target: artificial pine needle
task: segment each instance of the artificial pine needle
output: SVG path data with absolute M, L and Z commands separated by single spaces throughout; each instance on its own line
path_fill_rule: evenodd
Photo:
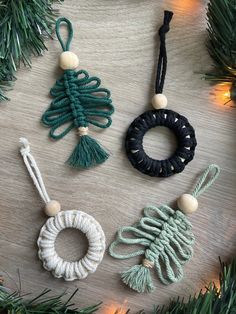
M 34 55 L 39 56 L 47 49 L 44 43 L 45 39 L 49 37 L 52 32 L 57 11 L 52 8 L 53 0 L 1 0 L 0 5 L 0 36 L 1 40 L 0 51 L 0 101 L 9 99 L 5 94 L 6 90 L 10 88 L 15 78 L 16 72 L 22 62 L 23 66 L 31 67 L 31 56 Z

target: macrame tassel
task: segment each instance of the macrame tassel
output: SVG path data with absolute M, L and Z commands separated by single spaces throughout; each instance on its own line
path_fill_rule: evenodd
M 88 168 L 92 166 L 95 166 L 102 163 L 107 159 L 108 159 L 109 155 L 97 142 L 96 140 L 87 135 L 88 129 L 87 127 L 81 127 L 78 129 L 80 138 L 79 142 L 72 153 L 67 162 L 69 165 L 75 168 Z
M 127 285 L 132 289 L 140 293 L 148 292 L 152 292 L 154 290 L 154 286 L 152 280 L 150 270 L 151 269 L 148 269 L 153 267 L 153 263 L 148 260 L 144 259 L 142 265 L 135 265 L 126 271 L 122 273 L 121 277 L 123 282 Z

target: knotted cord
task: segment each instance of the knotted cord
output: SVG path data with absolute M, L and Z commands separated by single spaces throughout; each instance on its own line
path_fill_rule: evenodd
M 93 273 L 102 260 L 105 249 L 105 236 L 101 226 L 93 217 L 81 211 L 75 210 L 70 210 L 57 213 L 56 215 L 48 219 L 40 231 L 39 237 L 37 242 L 39 251 L 38 252 L 39 257 L 42 261 L 45 269 L 52 272 L 56 278 L 63 278 L 67 281 L 71 281 L 77 279 L 83 279 L 87 277 L 89 273 Z M 55 242 L 59 233 L 66 228 L 72 228 L 77 229 L 84 233 L 88 240 L 88 250 L 83 258 L 74 262 L 63 260 L 58 254 L 55 248 Z M 40 196 L 46 204 L 50 202 L 50 199 L 46 190 L 40 171 L 34 158 L 30 151 L 30 146 L 28 140 L 25 138 L 20 138 L 21 147 L 20 151 L 27 169 L 38 191 Z
M 169 24 L 173 16 L 173 12 L 169 11 L 164 11 L 164 19 L 163 24 L 160 28 L 159 30 L 160 44 L 160 49 L 156 75 L 155 89 L 155 93 L 158 94 L 163 92 L 163 90 L 165 78 L 167 67 L 167 57 L 166 46 L 165 42 L 166 34 L 169 30 Z
M 57 19 L 56 26 L 56 33 L 63 51 L 61 55 L 63 62 L 63 66 L 64 72 L 61 78 L 57 80 L 50 92 L 52 97 L 54 98 L 49 107 L 42 116 L 42 122 L 50 128 L 49 136 L 54 140 L 58 140 L 62 138 L 74 128 L 78 131 L 79 142 L 66 162 L 74 168 L 87 168 L 104 162 L 109 156 L 107 152 L 92 138 L 88 134 L 88 126 L 90 124 L 103 129 L 107 128 L 112 124 L 111 116 L 114 110 L 109 89 L 100 87 L 101 83 L 100 79 L 94 76 L 90 77 L 88 73 L 84 70 L 74 71 L 79 63 L 77 56 L 73 53 L 69 51 L 73 35 L 73 28 L 71 22 L 64 17 Z M 68 36 L 66 40 L 63 40 L 59 29 L 64 22 L 68 31 Z
M 111 256 L 117 259 L 128 259 L 137 256 L 144 256 L 142 264 L 134 266 L 122 273 L 121 278 L 129 287 L 139 292 L 151 292 L 154 288 L 150 274 L 150 270 L 153 266 L 159 279 L 163 284 L 169 284 L 173 282 L 177 282 L 183 278 L 183 265 L 193 256 L 193 250 L 192 246 L 194 242 L 194 235 L 192 231 L 192 226 L 186 215 L 178 209 L 174 210 L 166 204 L 159 207 L 151 206 L 144 208 L 143 216 L 138 223 L 132 226 L 121 227 L 117 233 L 116 240 L 112 242 L 109 248 L 109 252 Z M 209 188 L 217 178 L 220 172 L 220 168 L 216 165 L 212 163 L 204 172 L 197 183 L 192 195 L 196 198 Z M 126 254 L 117 253 L 116 250 L 122 243 L 129 246 L 134 245 L 138 245 L 142 247 Z
M 127 156 L 133 167 L 141 172 L 150 176 L 163 177 L 168 177 L 174 174 L 182 172 L 187 164 L 194 158 L 195 150 L 197 143 L 194 129 L 186 117 L 183 116 L 172 110 L 166 109 L 167 101 L 166 95 L 162 94 L 167 68 L 166 35 L 170 28 L 170 23 L 174 13 L 170 11 L 164 11 L 164 18 L 162 26 L 159 28 L 160 46 L 159 56 L 156 73 L 155 88 L 155 94 L 152 101 L 155 110 L 150 110 L 145 112 L 136 118 L 130 125 L 128 129 L 125 141 L 125 145 Z M 176 136 L 178 146 L 176 150 L 169 158 L 163 159 L 155 159 L 147 155 L 143 146 L 143 138 L 150 129 L 159 126 L 163 126 L 169 128 Z
M 65 70 L 62 78 L 59 79 L 51 90 L 51 94 L 54 99 L 51 104 L 42 117 L 42 122 L 46 125 L 51 128 L 50 133 L 50 137 L 57 140 L 62 138 L 74 128 L 87 127 L 90 123 L 100 128 L 108 128 L 112 122 L 110 115 L 115 111 L 110 98 L 110 91 L 104 88 L 99 87 L 101 83 L 100 79 L 96 77 L 89 77 L 89 74 L 84 70 L 80 70 L 76 72 L 72 70 Z M 55 135 L 55 131 L 60 128 L 68 122 L 72 122 L 60 133 Z M 106 120 L 105 122 L 99 122 L 98 118 L 102 118 Z M 98 93 L 100 97 L 97 96 Z

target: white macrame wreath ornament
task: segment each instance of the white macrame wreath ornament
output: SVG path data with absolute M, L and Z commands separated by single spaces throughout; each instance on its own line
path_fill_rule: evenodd
M 100 224 L 91 216 L 81 211 L 76 210 L 60 211 L 60 203 L 49 198 L 40 172 L 34 158 L 31 154 L 28 140 L 24 138 L 20 138 L 20 142 L 22 146 L 20 150 L 23 159 L 29 173 L 42 199 L 46 203 L 45 212 L 48 216 L 52 216 L 46 222 L 41 229 L 37 243 L 39 248 L 38 255 L 43 264 L 44 268 L 49 271 L 57 278 L 63 278 L 67 281 L 72 281 L 76 279 L 85 279 L 89 273 L 95 272 L 103 257 L 105 249 L 105 236 Z M 55 249 L 55 242 L 59 233 L 66 228 L 71 228 L 78 229 L 86 235 L 89 245 L 86 255 L 81 260 L 73 262 L 63 260 L 57 253 Z

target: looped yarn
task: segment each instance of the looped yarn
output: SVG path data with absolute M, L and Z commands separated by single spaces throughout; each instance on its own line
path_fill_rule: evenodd
M 123 282 L 136 291 L 141 293 L 153 291 L 154 287 L 151 276 L 150 269 L 152 265 L 160 281 L 164 284 L 168 284 L 180 281 L 183 276 L 183 266 L 193 255 L 193 246 L 195 239 L 192 230 L 192 226 L 186 215 L 178 209 L 174 210 L 167 205 L 161 205 L 160 207 L 150 206 L 144 208 L 143 216 L 140 221 L 132 226 L 122 227 L 117 232 L 116 240 L 112 242 L 109 248 L 109 252 L 111 256 L 117 259 L 128 259 L 137 256 L 143 256 L 143 262 L 139 265 L 135 265 L 122 273 L 121 277 Z M 210 165 L 202 175 L 194 190 L 193 195 L 197 196 L 211 186 L 218 176 L 220 170 L 217 165 Z M 129 246 L 134 245 L 138 245 L 142 247 L 126 254 L 117 253 L 116 251 L 120 244 Z M 212 177 L 207 183 L 207 175 L 212 171 Z M 202 191 L 196 195 L 196 191 Z
M 90 123 L 100 128 L 108 128 L 112 122 L 110 115 L 115 111 L 110 98 L 110 91 L 100 87 L 100 79 L 96 77 L 89 77 L 89 73 L 84 70 L 80 70 L 76 72 L 72 70 L 66 70 L 63 76 L 56 83 L 50 92 L 54 99 L 49 107 L 42 116 L 42 122 L 47 126 L 51 128 L 49 134 L 51 138 L 57 140 L 63 138 L 72 128 L 87 127 Z M 56 131 L 69 122 L 72 123 L 59 133 L 57 135 Z M 104 122 L 99 122 L 98 118 L 103 118 Z M 100 93 L 100 97 L 97 97 L 96 93 Z
M 136 256 L 144 256 L 149 263 L 154 265 L 154 268 L 161 282 L 167 284 L 179 281 L 183 276 L 182 265 L 192 257 L 193 252 L 192 245 L 194 242 L 194 237 L 191 224 L 183 213 L 179 211 L 175 211 L 167 205 L 163 205 L 160 207 L 151 206 L 144 208 L 144 213 L 138 224 L 130 227 L 124 227 L 119 229 L 116 239 L 110 246 L 109 251 L 110 255 L 119 259 L 127 259 Z M 133 289 L 139 292 L 151 292 L 154 288 L 151 277 L 149 268 L 145 262 L 140 265 L 136 265 L 130 269 L 122 273 L 121 277 L 124 283 Z M 121 244 L 137 244 L 143 246 L 144 249 L 134 251 L 128 254 L 121 254 L 115 253 L 115 248 Z M 144 270 L 145 267 L 145 276 L 139 275 L 140 270 Z
M 89 273 L 95 272 L 103 257 L 105 249 L 105 235 L 99 223 L 91 216 L 83 212 L 75 210 L 66 211 L 60 212 L 54 217 L 49 218 L 45 224 L 41 229 L 37 243 L 39 248 L 38 255 L 43 264 L 43 266 L 46 270 L 51 271 L 55 278 L 63 278 L 67 281 L 72 281 L 76 279 L 85 279 Z M 89 245 L 86 255 L 80 261 L 71 262 L 63 260 L 57 253 L 55 249 L 55 242 L 59 233 L 66 228 L 71 228 L 78 229 L 86 235 Z
M 166 34 L 170 29 L 169 25 L 174 13 L 170 11 L 165 11 L 164 16 L 163 25 L 159 28 L 160 44 L 160 50 L 156 73 L 155 88 L 155 94 L 152 101 L 153 106 L 157 110 L 151 110 L 142 114 L 132 122 L 128 129 L 125 142 L 126 153 L 133 167 L 145 174 L 150 176 L 167 177 L 183 171 L 188 163 L 193 159 L 197 143 L 194 129 L 187 119 L 183 116 L 171 110 L 164 109 L 167 104 L 167 100 L 166 96 L 162 94 L 167 69 Z M 157 160 L 148 156 L 144 150 L 143 145 L 143 138 L 147 131 L 156 126 L 163 126 L 168 128 L 173 131 L 177 138 L 178 146 L 174 154 L 165 160 Z
M 67 18 L 63 17 L 59 18 L 58 18 L 56 22 L 56 26 L 55 28 L 57 37 L 60 43 L 63 50 L 64 51 L 69 51 L 70 47 L 70 44 L 72 40 L 73 36 L 73 29 L 72 24 Z M 66 41 L 66 43 L 64 43 L 62 38 L 60 34 L 60 27 L 63 22 L 65 22 L 67 27 L 68 33 L 68 37 Z
M 194 190 L 192 194 L 192 196 L 196 197 L 196 198 L 202 194 L 212 185 L 219 175 L 220 173 L 220 168 L 219 166 L 215 164 L 211 164 L 205 171 L 198 181 Z
M 25 138 L 21 137 L 19 140 L 20 144 L 22 145 L 20 149 L 20 152 L 22 156 L 27 169 L 34 183 L 34 184 L 38 191 L 40 196 L 42 199 L 46 204 L 50 202 L 50 198 L 46 190 L 40 171 L 34 158 L 31 153 L 29 141 Z
M 195 132 L 193 128 L 185 117 L 173 111 L 165 109 L 161 109 L 159 110 L 153 110 L 145 112 L 134 120 L 131 124 L 127 132 L 125 146 L 127 155 L 133 167 L 141 172 L 150 176 L 167 177 L 184 170 L 185 166 L 193 159 L 195 148 L 197 144 L 195 136 Z M 147 155 L 143 147 L 143 138 L 147 131 L 157 126 L 166 126 L 177 136 L 178 146 L 175 152 L 170 158 L 163 160 L 157 160 L 152 158 Z
M 166 33 L 170 30 L 169 24 L 171 21 L 173 16 L 173 12 L 169 11 L 164 11 L 164 16 L 163 25 L 159 28 L 160 44 L 160 50 L 158 62 L 157 67 L 156 77 L 155 88 L 155 94 L 162 93 L 164 85 L 165 78 L 167 67 L 167 54 L 166 50 L 165 37 Z
M 90 124 L 103 129 L 107 128 L 112 124 L 111 116 L 114 111 L 111 98 L 110 92 L 107 88 L 100 87 L 101 83 L 100 79 L 94 76 L 90 77 L 87 71 L 81 70 L 77 71 L 70 69 L 65 69 L 61 78 L 57 80 L 50 92 L 52 97 L 54 98 L 49 107 L 43 115 L 42 120 L 43 124 L 51 128 L 49 135 L 52 139 L 57 140 L 62 138 L 74 128 L 80 130 L 80 128 L 88 127 Z M 79 142 L 70 156 L 67 161 L 69 165 L 75 168 L 87 168 L 103 162 L 110 156 L 98 143 L 85 132 L 79 132 Z M 72 23 L 67 19 L 63 17 L 57 20 L 56 27 L 56 32 L 59 40 L 64 51 L 68 51 L 73 34 Z M 59 28 L 62 22 L 66 22 L 68 29 L 68 38 L 65 45 L 60 35 Z M 57 133 L 60 128 L 61 131 Z M 62 127 L 66 125 L 64 129 Z
M 48 219 L 41 229 L 37 243 L 39 248 L 38 255 L 43 264 L 44 268 L 49 271 L 57 278 L 63 277 L 65 280 L 70 281 L 77 279 L 82 279 L 86 278 L 88 274 L 94 272 L 101 261 L 103 257 L 105 249 L 105 235 L 99 223 L 91 216 L 83 212 L 75 210 L 68 210 L 70 211 L 59 212 L 52 217 Z M 55 249 L 55 242 L 59 233 L 66 228 L 73 228 L 78 229 L 86 235 L 89 245 L 87 253 L 81 260 L 73 262 L 63 260 L 57 253 Z M 42 199 L 46 204 L 50 202 L 50 199 L 47 192 L 39 169 L 35 160 L 30 151 L 30 146 L 28 140 L 25 138 L 20 138 L 20 142 L 22 145 L 20 151 L 28 171 Z

